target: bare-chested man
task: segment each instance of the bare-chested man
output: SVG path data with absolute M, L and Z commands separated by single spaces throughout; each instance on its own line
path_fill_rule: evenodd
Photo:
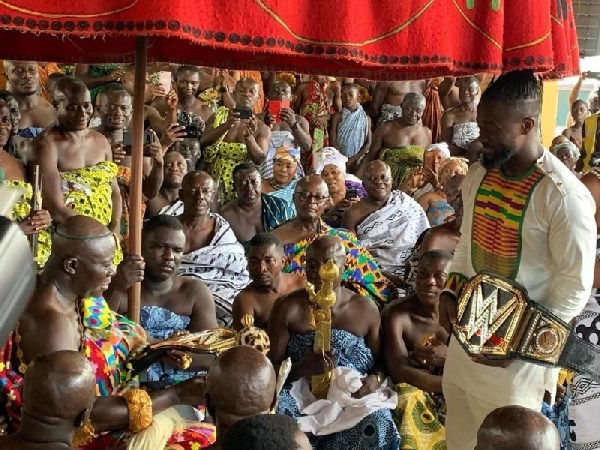
M 186 161 L 181 153 L 175 151 L 167 153 L 164 157 L 164 171 L 163 182 L 158 194 L 147 202 L 145 216 L 148 219 L 163 212 L 168 214 L 168 211 L 163 211 L 168 207 L 174 205 L 179 199 L 182 181 L 188 170 Z
M 107 139 L 100 133 L 87 127 L 92 111 L 92 107 L 89 90 L 81 80 L 73 77 L 63 77 L 55 84 L 54 97 L 57 109 L 58 121 L 56 125 L 48 129 L 33 141 L 34 157 L 32 164 L 39 164 L 44 184 L 42 192 L 44 206 L 48 208 L 54 222 L 60 224 L 69 217 L 79 214 L 90 216 L 101 222 L 115 232 L 119 231 L 121 212 L 121 197 L 116 177 L 118 168 L 112 161 L 111 147 Z
M 424 149 L 431 144 L 432 137 L 431 130 L 422 124 L 421 120 L 426 103 L 425 98 L 422 94 L 410 92 L 405 95 L 401 106 L 403 113 L 401 117 L 396 119 L 385 122 L 376 128 L 373 138 L 373 142 L 370 149 L 365 156 L 361 164 L 362 168 L 368 162 L 380 158 L 383 149 L 398 149 L 410 145 L 420 146 Z
M 36 61 L 4 61 L 4 66 L 7 82 L 7 88 L 15 97 L 18 102 L 21 115 L 19 123 L 19 130 L 30 129 L 31 133 L 25 137 L 35 137 L 43 129 L 48 127 L 54 123 L 56 119 L 56 111 L 52 105 L 38 93 L 40 86 L 38 67 Z
M 23 385 L 23 409 L 20 428 L 17 432 L 7 437 L 0 437 L 0 447 L 4 450 L 57 450 L 72 449 L 73 436 L 88 418 L 95 399 L 95 378 L 92 366 L 81 352 L 65 350 L 41 356 L 32 361 L 28 366 Z
M 414 295 L 402 300 L 394 301 L 382 311 L 383 332 L 385 336 L 384 354 L 387 368 L 394 383 L 407 383 L 429 393 L 442 393 L 442 374 L 431 374 L 428 369 L 442 369 L 445 361 L 448 334 L 439 322 L 439 296 L 447 278 L 452 256 L 449 252 L 441 250 L 433 250 L 421 256 L 417 270 Z
M 177 119 L 180 124 L 190 127 L 190 137 L 198 139 L 205 129 L 205 125 L 213 112 L 211 108 L 199 100 L 196 96 L 199 90 L 201 73 L 200 69 L 195 66 L 183 65 L 178 67 L 175 80 L 177 104 Z M 159 112 L 163 116 L 167 114 L 170 108 L 169 103 L 164 97 L 160 97 L 152 104 Z M 194 128 L 197 134 L 192 133 Z
M 270 313 L 273 305 L 278 298 L 304 287 L 306 282 L 305 278 L 296 274 L 288 274 L 282 272 L 284 257 L 283 247 L 281 241 L 275 235 L 267 233 L 260 233 L 253 237 L 249 243 L 247 253 L 248 269 L 252 282 L 238 294 L 233 303 L 233 328 L 237 330 L 243 328 L 242 318 L 247 315 L 254 316 L 254 325 L 263 329 L 267 329 Z
M 453 156 L 459 156 L 464 155 L 469 148 L 470 144 L 479 137 L 479 128 L 477 124 L 477 112 L 476 101 L 479 95 L 479 81 L 475 76 L 460 78 L 457 82 L 459 90 L 459 99 L 460 103 L 456 106 L 445 111 L 442 116 L 441 127 L 441 140 L 449 144 L 450 151 Z
M 201 142 L 204 148 L 201 166 L 211 174 L 215 180 L 219 180 L 222 197 L 219 201 L 223 204 L 233 199 L 235 195 L 233 183 L 233 169 L 237 164 L 249 160 L 258 165 L 262 164 L 265 160 L 269 145 L 271 134 L 269 127 L 256 117 L 251 110 L 258 99 L 258 84 L 254 79 L 243 78 L 236 83 L 234 98 L 236 102 L 235 109 L 231 110 L 226 107 L 220 107 L 208 121 L 206 129 L 202 135 Z
M 126 430 L 130 424 L 130 415 L 126 400 L 122 395 L 115 395 L 121 384 L 114 381 L 125 379 L 127 362 L 130 352 L 139 351 L 147 345 L 145 335 L 138 325 L 112 312 L 102 297 L 115 273 L 114 261 L 116 242 L 113 233 L 96 220 L 82 215 L 69 218 L 56 229 L 53 238 L 52 253 L 33 295 L 19 323 L 18 331 L 21 354 L 19 367 L 15 367 L 14 377 L 23 375 L 25 365 L 39 356 L 62 350 L 80 351 L 94 363 L 97 389 L 100 393 L 94 403 L 91 414 L 91 425 L 97 432 Z M 153 414 L 178 404 L 199 405 L 203 400 L 203 383 L 198 380 L 187 380 L 167 390 L 149 393 Z M 0 385 L 3 396 L 10 386 Z M 98 345 L 102 345 L 102 357 L 97 356 Z M 107 446 L 119 447 L 115 441 Z
M 390 82 L 378 82 L 374 92 L 370 107 L 370 114 L 372 118 L 378 126 L 387 121 L 396 119 L 402 116 L 404 113 L 401 106 L 407 93 L 415 93 L 424 94 L 426 87 L 426 81 L 392 81 Z
M 262 182 L 258 168 L 254 164 L 246 162 L 236 166 L 233 172 L 234 182 L 237 198 L 223 207 L 221 211 L 222 216 L 229 222 L 238 240 L 242 243 L 249 242 L 257 233 L 269 232 L 277 227 L 282 223 L 294 217 L 296 212 L 287 201 L 278 197 L 262 194 L 261 190 Z
M 217 327 L 216 313 L 212 294 L 205 284 L 197 279 L 175 275 L 180 265 L 186 238 L 180 221 L 170 215 L 157 215 L 144 224 L 142 240 L 142 257 L 128 257 L 120 267 L 117 275 L 111 285 L 112 293 L 110 302 L 111 308 L 123 313 L 127 312 L 127 293 L 133 282 L 142 281 L 140 323 L 152 339 L 165 340 L 177 331 L 198 332 Z M 195 371 L 206 370 L 214 357 L 197 355 L 193 357 L 191 365 L 186 368 L 187 372 L 181 371 L 164 361 L 153 364 L 143 378 L 148 381 L 169 385 L 196 376 Z
M 313 350 L 314 334 L 310 326 L 312 309 L 308 293 L 304 290 L 298 290 L 278 299 L 272 309 L 268 330 L 271 343 L 270 359 L 277 368 L 287 356 L 292 359 L 292 367 L 288 378 L 290 382 L 324 373 L 336 367 L 347 367 L 363 375 L 361 388 L 353 393 L 353 397 L 360 398 L 379 389 L 381 382 L 379 372 L 380 340 L 380 313 L 372 301 L 341 286 L 341 278 L 346 262 L 344 245 L 341 239 L 335 236 L 320 236 L 309 245 L 306 256 L 306 271 L 307 281 L 313 284 L 318 292 L 322 284 L 318 269 L 330 260 L 337 266 L 340 274 L 333 282 L 336 301 L 331 310 L 331 352 L 319 355 Z M 368 448 L 379 449 L 390 448 L 399 444 L 395 427 L 389 410 L 382 409 L 370 414 L 354 426 L 330 435 L 316 438 L 314 445 L 319 448 L 318 440 L 325 440 L 330 444 L 321 448 L 350 448 L 349 436 L 353 436 L 355 448 Z M 298 405 L 290 393 L 291 385 L 287 383 L 281 394 L 277 411 L 295 417 L 299 416 Z M 369 443 L 365 442 L 367 422 L 370 430 Z

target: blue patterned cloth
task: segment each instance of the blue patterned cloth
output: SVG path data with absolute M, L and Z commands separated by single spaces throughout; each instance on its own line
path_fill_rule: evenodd
M 267 194 L 261 194 L 262 204 L 262 217 L 263 227 L 265 232 L 270 232 L 281 224 L 295 217 L 296 213 L 294 205 L 281 198 Z
M 296 213 L 295 206 L 293 202 L 293 196 L 298 180 L 293 180 L 289 185 L 281 189 L 271 192 L 264 194 L 266 195 L 280 198 L 284 200 L 289 203 L 292 208 L 294 212 L 294 217 Z
M 560 439 L 560 450 L 571 450 L 570 429 L 568 409 L 568 406 L 571 401 L 570 396 L 566 396 L 557 403 L 551 406 L 551 405 L 543 401 L 541 412 L 554 423 L 558 430 Z
M 367 450 L 379 449 L 384 450 L 399 449 L 400 438 L 392 418 L 391 411 L 386 409 L 381 409 L 367 416 L 355 426 L 345 431 L 325 436 L 310 436 L 311 443 L 316 450 L 336 450 L 340 449 Z M 375 361 L 372 352 L 367 346 L 363 337 L 356 336 L 344 330 L 332 329 L 332 347 L 335 351 L 339 366 L 351 368 L 364 375 L 373 367 Z M 314 339 L 314 331 L 304 334 L 291 334 L 289 340 L 287 348 L 287 356 L 295 363 L 301 360 L 307 350 L 312 350 Z M 284 387 L 279 398 L 277 413 L 284 414 L 293 417 L 301 416 L 296 403 L 290 393 L 291 383 L 287 383 Z
M 179 331 L 187 330 L 190 322 L 190 317 L 176 314 L 169 310 L 158 306 L 142 306 L 140 314 L 140 323 L 150 337 L 160 340 L 164 340 L 171 336 L 174 332 Z M 141 376 L 142 381 L 157 382 L 163 382 L 166 384 L 174 384 L 203 374 L 196 372 L 178 370 L 169 365 L 160 362 L 156 362 L 149 367 L 146 374 Z

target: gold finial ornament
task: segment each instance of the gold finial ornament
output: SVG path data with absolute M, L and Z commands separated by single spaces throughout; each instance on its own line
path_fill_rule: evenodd
M 334 282 L 339 276 L 339 269 L 333 260 L 328 260 L 319 270 L 319 275 L 321 279 L 321 286 L 318 292 L 316 292 L 313 284 L 307 282 L 306 291 L 310 299 L 309 322 L 310 328 L 315 331 L 315 335 L 313 347 L 314 352 L 321 355 L 325 358 L 325 353 L 331 351 L 331 340 L 332 308 L 336 301 L 336 295 L 334 289 Z M 332 375 L 332 371 L 330 370 L 325 373 L 311 378 L 311 391 L 316 398 L 323 399 L 327 397 Z

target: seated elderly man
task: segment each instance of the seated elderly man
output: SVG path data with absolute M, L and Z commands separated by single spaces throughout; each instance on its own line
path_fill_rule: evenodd
M 395 416 L 397 425 L 403 442 L 419 442 L 425 448 L 445 448 L 445 437 L 443 422 L 439 412 L 443 404 L 441 397 L 442 389 L 442 373 L 447 348 L 448 334 L 439 322 L 439 297 L 447 278 L 452 255 L 444 251 L 436 250 L 424 254 L 419 261 L 415 283 L 415 293 L 404 300 L 395 301 L 388 305 L 382 313 L 383 334 L 385 338 L 383 345 L 385 361 L 389 373 L 399 395 L 398 406 Z M 427 411 L 427 422 L 422 419 L 423 415 L 422 411 Z
M 56 111 L 51 103 L 40 95 L 40 81 L 38 68 L 38 64 L 34 61 L 4 61 L 4 66 L 7 82 L 7 89 L 13 94 L 19 105 L 20 117 L 18 127 L 20 135 L 27 138 L 32 138 L 40 134 L 43 129 L 55 123 L 57 117 Z
M 156 437 L 149 448 L 163 448 L 170 439 L 177 439 L 203 446 L 212 442 L 212 435 L 204 430 L 186 428 L 182 434 L 171 436 L 170 428 L 157 435 L 153 422 L 160 413 L 176 405 L 200 405 L 203 400 L 203 382 L 198 379 L 187 380 L 167 390 L 150 393 L 136 388 L 136 382 L 128 368 L 130 354 L 147 346 L 146 335 L 140 326 L 113 312 L 102 297 L 115 273 L 114 260 L 116 245 L 114 234 L 98 221 L 82 215 L 69 218 L 57 227 L 54 236 L 52 253 L 24 314 L 0 355 L 0 414 L 7 418 L 9 433 L 18 429 L 22 406 L 19 390 L 29 362 L 40 356 L 61 350 L 80 351 L 92 364 L 95 374 L 97 396 L 91 411 L 90 421 L 85 428 L 85 438 L 80 446 L 92 445 L 96 448 L 121 448 L 123 440 L 142 433 L 146 438 Z M 165 430 L 163 421 L 159 418 L 159 430 Z
M 560 441 L 556 428 L 551 421 L 538 412 L 521 406 L 514 405 L 497 408 L 486 417 L 477 434 L 477 444 L 474 450 L 499 450 L 512 449 L 519 450 L 523 449 L 530 450 L 560 450 Z
M 212 293 L 216 304 L 219 326 L 227 326 L 231 324 L 233 299 L 249 282 L 244 249 L 237 239 L 230 225 L 222 216 L 210 212 L 210 207 L 216 194 L 215 182 L 206 172 L 194 171 L 187 174 L 183 180 L 181 190 L 181 202 L 183 209 L 178 217 L 183 226 L 186 239 L 181 265 L 177 271 L 179 275 L 196 277 L 205 283 Z
M 4 450 L 37 450 L 41 448 L 51 450 L 72 448 L 75 435 L 88 419 L 95 400 L 95 378 L 93 368 L 81 352 L 65 350 L 41 356 L 31 362 L 24 377 L 23 406 L 20 430 L 7 437 L 0 437 L 0 447 Z
M 288 380 L 280 396 L 277 411 L 299 419 L 302 431 L 311 432 L 312 445 L 318 449 L 366 448 L 375 449 L 399 449 L 398 435 L 389 409 L 378 407 L 369 414 L 360 414 L 358 408 L 354 412 L 353 425 L 337 424 L 343 431 L 333 432 L 328 427 L 333 421 L 325 423 L 322 417 L 303 417 L 301 405 L 313 403 L 302 393 L 304 380 L 336 368 L 346 368 L 345 375 L 358 381 L 358 389 L 351 391 L 354 398 L 358 400 L 376 391 L 380 393 L 381 379 L 378 363 L 380 352 L 380 315 L 376 306 L 365 298 L 341 286 L 341 275 L 333 283 L 336 300 L 331 310 L 331 352 L 318 355 L 313 349 L 315 337 L 313 307 L 307 291 L 299 290 L 277 300 L 273 308 L 269 325 L 269 336 L 271 343 L 270 359 L 277 368 L 286 357 L 291 357 L 292 365 Z M 341 239 L 334 236 L 321 236 L 310 244 L 306 256 L 307 280 L 318 290 L 322 284 L 319 273 L 320 266 L 331 260 L 342 274 L 346 263 L 345 249 Z M 348 408 L 352 408 L 352 401 L 345 401 Z M 290 384 L 299 380 L 299 384 Z M 355 379 L 364 376 L 360 381 Z
M 258 233 L 268 232 L 295 216 L 295 212 L 288 202 L 278 197 L 262 194 L 261 189 L 262 183 L 258 167 L 251 163 L 246 162 L 238 165 L 234 168 L 233 175 L 237 198 L 223 207 L 220 211 L 222 215 L 230 224 L 238 240 L 244 245 Z
M 366 165 L 364 183 L 367 193 L 367 197 L 351 207 L 345 213 L 342 220 L 342 227 L 355 232 L 360 242 L 375 258 L 382 269 L 398 277 L 402 277 L 406 260 L 409 256 L 418 238 L 429 226 L 425 213 L 421 206 L 405 193 L 398 191 L 392 191 L 391 171 L 388 165 L 381 161 L 373 161 Z
M 248 315 L 254 317 L 254 325 L 265 330 L 267 327 L 271 310 L 274 303 L 278 298 L 305 286 L 306 278 L 300 275 L 283 273 L 284 255 L 282 243 L 275 235 L 267 233 L 259 233 L 250 240 L 247 252 L 248 269 L 252 282 L 238 294 L 234 300 L 233 309 L 233 328 L 239 330 L 243 328 L 242 320 Z
M 175 333 L 183 331 L 198 332 L 217 327 L 216 312 L 212 294 L 205 284 L 197 279 L 175 275 L 180 266 L 186 239 L 181 222 L 177 218 L 167 215 L 157 215 L 145 223 L 143 230 L 141 258 L 132 256 L 126 258 L 121 265 L 110 287 L 110 305 L 113 310 L 123 313 L 127 313 L 127 293 L 132 284 L 137 281 L 142 281 L 140 323 L 152 339 L 165 340 Z M 197 371 L 206 371 L 214 358 L 208 355 L 197 355 L 183 363 L 182 359 L 167 359 L 153 364 L 141 378 L 152 383 L 153 387 L 170 385 L 198 375 Z
M 319 175 L 311 175 L 299 181 L 294 194 L 294 201 L 297 212 L 296 218 L 277 228 L 272 232 L 282 241 L 285 257 L 283 272 L 305 274 L 306 252 L 308 245 L 320 236 L 327 235 L 341 237 L 346 251 L 346 265 L 342 277 L 344 285 L 359 294 L 371 299 L 381 308 L 386 303 L 391 292 L 391 284 L 381 271 L 378 265 L 369 252 L 364 249 L 357 240 L 355 235 L 344 230 L 332 228 L 323 222 L 322 217 L 324 211 L 329 200 L 327 186 Z
M 209 172 L 219 184 L 220 194 L 219 200 L 222 205 L 234 199 L 235 193 L 233 183 L 233 169 L 239 163 L 250 160 L 256 164 L 262 164 L 266 157 L 271 134 L 271 130 L 260 120 L 255 117 L 252 110 L 258 98 L 258 84 L 254 79 L 243 78 L 236 83 L 234 94 L 235 108 L 231 111 L 225 106 L 218 109 L 207 122 L 207 127 L 201 138 L 203 153 L 201 161 L 201 167 Z
M 217 441 L 208 449 L 213 450 L 220 450 L 223 439 L 228 431 L 237 421 L 260 414 L 266 414 L 275 408 L 277 400 L 276 385 L 276 375 L 272 365 L 268 358 L 256 349 L 248 346 L 239 346 L 231 349 L 219 356 L 208 372 L 206 390 L 206 403 L 207 409 L 213 419 L 217 429 Z

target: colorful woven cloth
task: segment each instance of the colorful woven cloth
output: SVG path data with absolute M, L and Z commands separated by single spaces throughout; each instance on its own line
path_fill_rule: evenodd
M 204 160 L 207 164 L 207 171 L 219 185 L 220 195 L 220 203 L 224 205 L 235 198 L 235 192 L 233 184 L 233 170 L 236 165 L 249 159 L 248 151 L 245 144 L 235 142 L 224 142 L 227 131 L 213 144 L 205 148 L 203 155 Z M 229 114 L 229 109 L 225 107 L 220 107 L 215 113 L 213 127 L 215 128 L 226 122 Z
M 520 263 L 521 247 L 521 229 L 522 223 L 528 203 L 536 185 L 542 180 L 545 175 L 537 166 L 533 166 L 529 171 L 519 178 L 510 178 L 503 175 L 498 168 L 487 172 L 477 192 L 473 220 L 472 262 L 474 270 L 478 272 L 485 269 L 512 279 L 516 277 Z
M 392 186 L 394 190 L 398 189 L 406 177 L 416 168 L 423 165 L 424 148 L 410 145 L 405 147 L 382 149 L 380 159 L 390 166 L 392 177 Z
M 440 412 L 444 406 L 442 401 L 435 401 L 430 395 L 415 387 L 405 383 L 400 383 L 394 387 L 398 395 L 398 407 L 393 413 L 393 417 L 401 437 L 401 443 L 400 450 L 446 450 L 445 430 Z
M 391 288 L 391 283 L 383 274 L 372 255 L 362 247 L 353 233 L 343 230 L 332 228 L 321 222 L 321 234 L 314 234 L 304 238 L 293 244 L 284 245 L 285 258 L 283 272 L 305 274 L 306 252 L 308 246 L 321 235 L 337 236 L 342 239 L 346 252 L 346 268 L 342 275 L 342 282 L 348 288 L 374 301 L 380 309 L 387 303 Z
M 300 108 L 300 114 L 309 122 L 311 135 L 313 141 L 310 153 L 306 152 L 301 155 L 302 157 L 301 163 L 306 173 L 310 172 L 313 166 L 312 157 L 313 153 L 328 145 L 328 131 L 326 126 L 316 123 L 317 118 L 328 114 L 328 100 L 326 92 L 326 86 L 322 86 L 315 80 L 308 81 L 308 95 L 304 102 Z

